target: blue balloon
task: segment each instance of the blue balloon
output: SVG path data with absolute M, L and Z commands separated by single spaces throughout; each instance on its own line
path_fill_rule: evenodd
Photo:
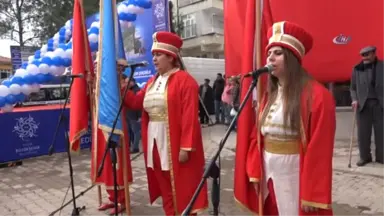
M 54 49 L 53 45 L 49 46 L 49 44 L 47 47 L 47 51 L 54 51 Z
M 8 87 L 12 84 L 10 80 L 4 80 L 3 82 L 2 80 L 2 85 L 4 85 Z
M 131 22 L 136 20 L 137 16 L 136 14 L 126 13 L 120 13 L 119 15 L 119 19 L 124 21 L 128 21 Z
M 15 97 L 17 102 L 23 102 L 25 100 L 26 96 L 22 93 L 21 93 L 17 95 L 15 95 Z
M 64 34 L 64 36 L 60 35 L 59 38 L 59 43 L 65 43 L 66 39 Z
M 72 63 L 70 58 L 64 58 L 63 60 L 63 64 L 66 68 L 67 67 L 71 66 Z
M 71 41 L 66 44 L 67 48 L 68 49 L 72 49 L 72 41 Z
M 64 50 L 64 52 L 67 48 L 67 45 L 64 43 L 62 43 L 58 45 L 58 48 L 60 48 Z
M 50 47 L 48 46 L 53 45 L 54 40 L 51 38 L 48 40 L 47 46 Z
M 66 31 L 65 27 L 61 27 L 63 28 L 60 28 L 59 33 L 59 35 L 64 35 L 65 36 Z
M 12 77 L 14 78 L 10 78 L 12 79 L 10 80 L 12 84 L 17 84 L 22 85 L 26 82 L 25 81 L 23 78 L 19 77 Z
M 46 82 L 44 74 L 40 73 L 36 75 L 35 75 L 37 82 L 37 83 L 41 84 L 45 82 Z
M 135 0 L 135 5 L 136 5 L 145 9 L 147 9 L 151 8 L 152 4 L 152 3 L 151 1 L 143 0 Z
M 26 69 L 28 65 L 28 63 L 23 63 L 21 67 L 21 68 Z
M 37 59 L 36 59 L 32 61 L 32 65 L 33 64 L 37 66 L 39 66 L 41 63 L 41 61 Z
M 45 82 L 48 82 L 53 80 L 54 78 L 54 76 L 53 75 L 48 73 L 49 74 L 44 74 L 44 78 Z
M 6 98 L 1 96 L 0 97 L 0 107 L 1 107 L 5 106 L 6 102 Z
M 47 66 L 51 66 L 53 63 L 52 59 L 50 57 L 44 56 L 41 61 L 43 63 L 49 65 Z
M 37 50 L 34 55 L 35 60 L 36 59 L 39 59 L 41 54 L 41 51 L 39 50 Z
M 91 33 L 96 34 L 98 35 L 99 33 L 99 28 L 95 27 L 91 27 L 89 31 L 89 34 L 93 34 Z
M 54 66 L 62 66 L 63 65 L 63 61 L 62 58 L 61 58 L 57 56 L 55 56 L 52 60 Z
M 23 78 L 25 83 L 26 84 L 27 84 L 31 85 L 37 83 L 37 80 L 35 76 L 31 75 L 27 75 Z
M 97 43 L 92 43 L 91 41 L 90 45 L 91 51 L 94 52 L 98 50 L 98 43 L 96 42 Z
M 15 104 L 16 102 L 16 97 L 14 95 L 10 94 L 5 97 L 7 105 L 8 104 Z

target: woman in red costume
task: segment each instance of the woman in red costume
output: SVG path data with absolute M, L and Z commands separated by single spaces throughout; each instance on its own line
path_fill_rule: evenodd
M 128 109 L 143 110 L 142 119 L 142 134 L 143 148 L 147 174 L 150 199 L 151 204 L 161 195 L 163 202 L 163 208 L 166 215 L 180 215 L 192 197 L 202 177 L 205 163 L 200 123 L 198 119 L 199 99 L 199 88 L 197 82 L 185 71 L 181 69 L 179 50 L 182 45 L 181 37 L 169 32 L 158 32 L 153 35 L 153 44 L 152 49 L 153 61 L 157 71 L 156 75 L 150 79 L 143 89 L 135 95 L 129 91 L 123 101 Z M 206 184 L 192 209 L 191 214 L 197 213 L 208 207 L 207 190 Z
M 247 197 L 253 197 L 246 206 L 261 215 L 332 215 L 331 203 L 332 189 L 332 161 L 336 122 L 335 113 L 335 103 L 332 94 L 321 84 L 312 79 L 301 65 L 302 59 L 310 50 L 312 46 L 312 37 L 306 30 L 291 22 L 277 22 L 268 31 L 269 43 L 266 48 L 268 64 L 273 65 L 274 68 L 268 79 L 268 86 L 263 95 L 256 123 L 252 132 L 251 141 L 247 156 L 246 169 L 250 184 Z

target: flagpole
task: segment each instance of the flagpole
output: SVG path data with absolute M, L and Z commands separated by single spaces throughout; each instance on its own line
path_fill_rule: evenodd
M 260 68 L 262 64 L 261 59 L 261 33 L 262 15 L 261 0 L 256 0 L 256 11 L 255 16 L 256 20 L 255 25 L 256 23 L 255 32 L 255 36 L 256 60 L 256 68 Z M 263 191 L 261 185 L 263 180 L 261 176 L 260 182 L 259 185 L 260 185 L 260 189 L 258 194 L 258 202 L 259 216 L 263 216 L 263 210 L 264 206 L 263 199 Z M 258 82 L 258 84 L 256 88 L 257 94 L 257 103 L 260 104 L 262 93 L 261 88 L 262 90 L 262 82 Z M 259 144 L 259 151 L 261 150 Z M 257 106 L 257 108 L 259 107 L 261 106 Z

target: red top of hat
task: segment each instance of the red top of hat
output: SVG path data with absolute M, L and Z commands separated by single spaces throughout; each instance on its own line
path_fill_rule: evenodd
M 177 57 L 180 49 L 182 46 L 183 42 L 181 38 L 177 35 L 173 33 L 164 31 L 160 31 L 153 34 L 153 39 L 152 52 L 161 52 Z
M 267 52 L 271 47 L 276 46 L 281 46 L 291 50 L 300 61 L 311 49 L 313 44 L 313 39 L 311 35 L 305 29 L 294 23 L 286 21 L 274 23 L 272 27 L 268 30 L 268 34 L 269 42 L 266 48 Z

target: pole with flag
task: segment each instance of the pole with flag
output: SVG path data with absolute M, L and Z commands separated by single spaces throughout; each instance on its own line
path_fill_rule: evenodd
M 87 88 L 87 82 L 85 78 L 73 80 L 72 88 L 70 94 L 71 101 L 70 110 L 70 150 L 77 153 L 80 149 L 80 138 L 87 133 L 89 124 L 89 118 L 85 118 L 90 116 L 90 96 Z M 74 4 L 73 19 L 73 31 L 72 42 L 73 46 L 72 69 L 72 75 L 78 75 L 82 74 L 85 77 L 93 74 L 93 69 L 92 60 L 86 28 L 85 24 L 85 20 L 82 0 L 75 0 Z
M 129 146 L 129 138 L 127 134 L 127 127 L 124 116 L 124 112 L 121 112 L 120 79 L 120 75 L 118 72 L 117 63 L 119 58 L 125 59 L 125 54 L 122 42 L 121 35 L 120 24 L 117 18 L 116 0 L 100 0 L 100 21 L 99 44 L 99 50 L 97 56 L 97 70 L 95 92 L 95 100 L 96 110 L 94 120 L 97 124 L 97 146 L 95 146 L 92 171 L 94 182 L 105 184 L 107 191 L 111 198 L 116 202 L 114 213 L 117 214 L 123 209 L 118 209 L 117 202 L 125 206 L 128 216 L 130 212 L 129 184 L 132 180 L 132 172 L 130 162 L 128 144 Z M 112 162 L 113 167 L 109 166 Z M 96 169 L 98 169 L 96 177 Z M 119 43 L 121 48 L 119 49 Z M 124 53 L 123 57 L 121 53 Z
M 269 26 L 272 26 L 271 12 L 269 2 L 269 0 L 247 0 L 245 14 L 244 34 L 243 55 L 241 67 L 241 73 L 244 74 L 262 66 L 266 59 L 264 49 L 267 43 L 267 33 Z M 245 207 L 249 210 L 259 215 L 263 215 L 263 196 L 260 192 L 257 196 L 253 188 L 253 184 L 249 182 L 249 179 L 246 173 L 246 161 L 247 153 L 249 148 L 251 131 L 257 119 L 250 100 L 246 104 L 239 117 L 238 124 L 238 131 L 236 153 L 235 175 L 234 184 L 234 192 L 235 200 Z M 257 102 L 260 103 L 263 93 L 265 92 L 268 75 L 265 74 L 260 76 L 257 85 Z M 251 84 L 252 80 L 248 79 L 244 79 L 241 88 L 241 100 L 243 100 Z

